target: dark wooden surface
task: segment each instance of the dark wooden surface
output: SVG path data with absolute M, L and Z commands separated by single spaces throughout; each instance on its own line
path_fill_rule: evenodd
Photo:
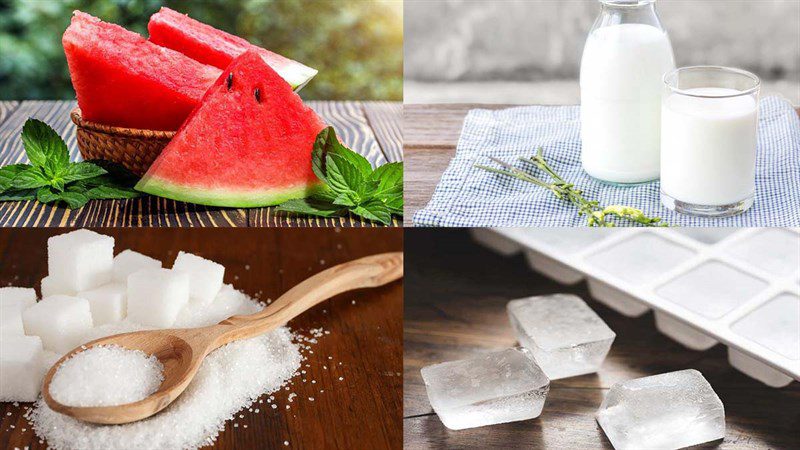
M 376 223 L 361 220 L 356 216 L 324 219 L 277 212 L 272 208 L 239 209 L 207 207 L 149 196 L 137 199 L 93 201 L 83 208 L 72 211 L 62 207 L 48 206 L 33 202 L 0 202 L 0 226 L 25 226 L 30 227 L 53 226 L 166 227 L 300 226 L 305 227 L 332 226 L 381 226 Z M 316 110 L 325 121 L 336 128 L 338 136 L 351 148 L 367 157 L 374 166 L 402 160 L 401 124 L 402 116 L 402 104 L 386 102 L 326 102 L 310 101 L 309 105 Z M 79 157 L 75 136 L 75 127 L 68 116 L 75 103 L 63 101 L 23 101 L 19 102 L 0 102 L 0 165 L 27 162 L 19 135 L 23 124 L 31 116 L 49 123 L 67 142 L 73 160 Z M 402 226 L 402 219 L 395 218 L 392 226 Z
M 529 270 L 522 255 L 504 258 L 472 243 L 465 230 L 407 229 L 405 237 L 406 255 L 406 281 L 404 343 L 404 436 L 406 449 L 445 448 L 612 449 L 594 417 L 609 387 L 618 381 L 688 368 L 701 370 L 725 405 L 727 431 L 725 439 L 702 447 L 728 449 L 800 449 L 800 382 L 781 389 L 769 388 L 728 366 L 725 346 L 719 345 L 703 353 L 689 350 L 656 331 L 651 313 L 636 319 L 623 316 L 596 302 L 589 301 L 590 305 L 618 335 L 599 373 L 553 381 L 541 416 L 531 420 L 458 431 L 446 429 L 430 407 L 419 370 L 426 365 L 469 357 L 477 352 L 514 346 L 515 339 L 504 308 L 509 300 L 527 296 L 566 292 L 590 299 L 585 283 L 570 287 L 561 285 Z
M 441 177 L 454 155 L 465 117 L 469 110 L 477 108 L 490 109 L 502 109 L 521 105 L 454 104 L 453 104 L 404 104 L 403 141 L 405 160 L 404 213 L 407 223 L 411 224 L 414 213 L 427 205 Z
M 237 429 L 229 421 L 213 448 L 224 449 L 343 448 L 400 449 L 402 440 L 401 399 L 402 323 L 402 282 L 396 282 L 383 287 L 343 294 L 321 304 L 289 323 L 292 329 L 309 335 L 308 329 L 321 327 L 331 332 L 312 346 L 313 353 L 307 353 L 306 382 L 296 377 L 290 391 L 298 395 L 286 411 L 288 390 L 275 393 L 279 409 L 261 407 L 258 414 L 244 410 Z M 402 230 L 389 228 L 366 230 L 330 229 L 312 232 L 290 229 L 151 229 L 147 230 L 115 228 L 98 231 L 115 236 L 117 250 L 131 248 L 159 258 L 169 265 L 179 250 L 186 250 L 217 261 L 226 266 L 225 281 L 254 297 L 259 291 L 263 300 L 274 298 L 309 276 L 332 265 L 370 254 L 402 249 Z M 53 229 L 2 229 L 0 233 L 0 285 L 36 286 L 46 271 L 46 238 L 64 231 Z M 9 403 L 0 403 L 0 449 L 45 449 L 21 414 L 24 410 Z

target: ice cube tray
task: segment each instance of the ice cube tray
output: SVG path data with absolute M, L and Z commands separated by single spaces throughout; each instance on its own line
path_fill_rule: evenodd
M 782 387 L 800 378 L 800 229 L 764 228 L 698 228 L 666 229 L 628 228 L 608 229 L 567 228 L 497 228 L 471 230 L 476 241 L 506 256 L 523 251 L 531 268 L 564 284 L 574 284 L 586 278 L 590 292 L 595 299 L 625 315 L 635 318 L 653 309 L 656 326 L 661 332 L 691 349 L 704 350 L 721 343 L 727 346 L 730 365 L 771 387 Z

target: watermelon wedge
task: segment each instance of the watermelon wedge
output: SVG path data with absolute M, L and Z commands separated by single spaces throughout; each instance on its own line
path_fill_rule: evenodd
M 234 207 L 254 207 L 278 204 L 290 199 L 310 196 L 321 184 L 312 170 L 311 158 L 314 141 L 326 124 L 300 98 L 278 74 L 265 63 L 258 52 L 248 51 L 234 61 L 207 92 L 200 105 L 190 116 L 136 186 L 139 191 L 171 199 L 206 205 Z
M 200 63 L 176 51 L 155 45 L 136 33 L 76 10 L 69 26 L 63 36 L 62 41 L 82 117 L 86 120 L 108 125 L 142 129 L 174 131 L 178 129 L 191 112 L 199 103 L 206 91 L 222 73 L 218 68 Z
M 180 52 L 202 63 L 225 69 L 233 59 L 249 50 L 254 50 L 296 90 L 301 89 L 317 74 L 317 70 L 290 59 L 251 44 L 245 39 L 235 36 L 193 19 L 186 15 L 162 6 L 159 12 L 151 16 L 148 26 L 151 42 Z

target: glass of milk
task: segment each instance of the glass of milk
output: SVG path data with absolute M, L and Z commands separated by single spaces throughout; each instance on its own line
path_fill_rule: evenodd
M 662 79 L 665 74 L 675 69 L 673 50 L 667 33 L 661 24 L 655 8 L 655 0 L 600 0 L 601 12 L 590 32 L 585 45 L 580 68 L 582 163 L 584 170 L 595 179 L 612 184 L 635 184 L 659 179 L 660 119 L 663 90 Z
M 753 204 L 755 189 L 755 169 L 760 81 L 756 75 L 742 70 L 712 66 L 698 66 L 678 69 L 664 76 L 667 93 L 664 98 L 661 117 L 661 198 L 664 205 L 673 210 L 690 215 L 713 217 L 731 216 L 745 211 Z

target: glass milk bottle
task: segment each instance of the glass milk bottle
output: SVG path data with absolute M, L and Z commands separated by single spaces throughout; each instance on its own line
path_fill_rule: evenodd
M 660 166 L 660 118 L 663 90 L 662 79 L 665 74 L 675 69 L 674 56 L 669 38 L 660 21 L 655 8 L 655 0 L 600 0 L 602 9 L 590 32 L 585 45 L 580 69 L 582 164 L 585 171 L 598 180 L 614 184 L 635 184 L 659 179 Z

